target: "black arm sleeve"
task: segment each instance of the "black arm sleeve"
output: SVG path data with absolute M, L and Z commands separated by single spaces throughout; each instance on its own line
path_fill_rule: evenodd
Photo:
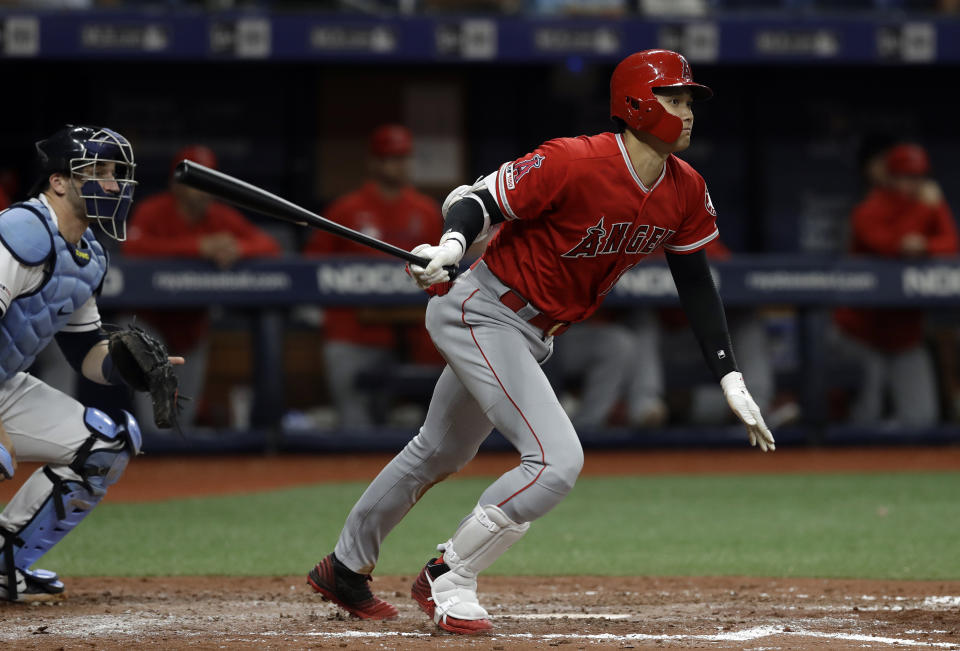
M 707 364 L 718 380 L 729 372 L 738 370 L 732 349 L 722 302 L 710 271 L 705 252 L 701 250 L 691 254 L 685 255 L 667 253 L 666 257 L 684 310 L 699 343 Z
M 463 235 L 468 247 L 477 237 L 483 228 L 484 224 L 484 213 L 479 203 L 472 198 L 465 198 L 450 206 L 445 219 L 443 232 L 458 232 Z M 492 195 L 485 189 L 474 192 L 481 200 L 492 224 L 503 222 L 505 219 Z
M 58 345 L 72 368 L 78 373 L 82 373 L 82 362 L 93 346 L 100 341 L 107 339 L 107 335 L 103 330 L 99 329 L 77 332 L 59 332 L 55 336 Z

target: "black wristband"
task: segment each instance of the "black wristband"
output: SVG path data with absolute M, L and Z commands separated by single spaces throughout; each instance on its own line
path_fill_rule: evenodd
M 104 378 L 112 385 L 126 385 L 119 371 L 114 364 L 111 355 L 108 353 L 104 358 L 101 367 L 101 372 Z
M 76 332 L 74 331 L 59 332 L 55 335 L 55 339 L 65 358 L 73 369 L 78 373 L 82 375 L 82 364 L 86 356 L 95 345 L 108 338 L 106 333 L 100 328 Z

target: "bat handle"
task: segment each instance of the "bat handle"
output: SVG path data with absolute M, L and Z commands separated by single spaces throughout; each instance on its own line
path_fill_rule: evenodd
M 448 265 L 443 268 L 448 271 L 449 277 L 450 282 L 454 281 L 459 274 L 459 267 L 455 265 Z
M 415 264 L 421 267 L 425 267 L 429 264 L 430 260 L 414 254 L 408 254 L 408 262 Z M 449 282 L 453 282 L 460 273 L 458 265 L 449 265 L 442 267 L 449 273 Z

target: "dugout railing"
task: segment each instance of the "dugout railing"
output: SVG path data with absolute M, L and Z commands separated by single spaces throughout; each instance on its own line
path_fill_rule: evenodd
M 291 310 L 299 306 L 404 306 L 425 304 L 428 297 L 411 282 L 400 263 L 381 259 L 345 258 L 320 261 L 295 258 L 245 262 L 226 272 L 207 264 L 183 261 L 148 261 L 116 258 L 99 299 L 102 310 L 126 312 L 142 308 L 177 308 L 218 305 L 250 314 L 253 374 L 252 430 L 210 441 L 185 441 L 188 449 L 239 447 L 350 449 L 392 448 L 410 435 L 410 430 L 352 433 L 347 437 L 283 431 L 284 394 L 283 342 Z M 922 431 L 842 427 L 828 421 L 827 402 L 828 373 L 834 373 L 825 344 L 831 309 L 838 306 L 903 307 L 956 312 L 960 307 L 960 259 L 910 263 L 863 259 L 840 259 L 803 256 L 742 256 L 712 266 L 726 306 L 782 306 L 793 315 L 796 367 L 792 376 L 802 409 L 801 423 L 779 432 L 781 437 L 797 442 L 960 441 L 960 428 L 951 424 Z M 647 263 L 628 271 L 607 298 L 604 305 L 615 307 L 677 305 L 676 292 L 667 267 L 660 263 Z M 739 441 L 739 428 L 671 428 L 659 433 L 614 430 L 590 434 L 591 445 L 673 445 L 693 442 L 714 445 Z

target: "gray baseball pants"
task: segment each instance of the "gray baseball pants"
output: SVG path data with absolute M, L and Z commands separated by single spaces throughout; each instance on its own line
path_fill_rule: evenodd
M 477 503 L 497 505 L 518 524 L 538 519 L 559 503 L 572 488 L 583 464 L 583 452 L 576 433 L 540 366 L 551 355 L 553 342 L 499 301 L 499 296 L 509 290 L 480 262 L 456 281 L 448 294 L 430 299 L 426 314 L 426 325 L 435 344 L 448 363 L 436 385 L 424 424 L 419 432 L 376 477 L 351 510 L 335 548 L 336 555 L 348 568 L 361 573 L 371 573 L 378 559 L 382 541 L 429 488 L 465 466 L 494 427 L 520 452 L 520 464 L 500 477 L 483 492 Z M 474 505 L 468 505 L 463 512 L 468 516 Z

